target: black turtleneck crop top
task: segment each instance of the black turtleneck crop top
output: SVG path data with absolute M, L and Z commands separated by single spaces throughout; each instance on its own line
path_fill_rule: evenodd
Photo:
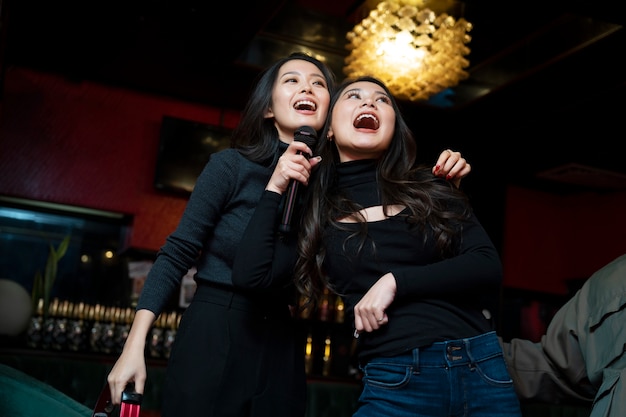
M 359 357 L 362 361 L 373 356 L 390 356 L 440 341 L 471 337 L 493 330 L 490 310 L 496 306 L 499 286 L 502 278 L 502 267 L 496 248 L 474 215 L 464 223 L 458 253 L 454 257 L 443 259 L 434 249 L 435 245 L 407 223 L 406 216 L 396 215 L 380 221 L 368 222 L 368 242 L 375 243 L 375 250 L 369 243 L 357 254 L 355 248 L 359 239 L 345 240 L 359 225 L 354 223 L 345 223 L 349 230 L 339 230 L 326 226 L 326 251 L 325 268 L 330 282 L 337 293 L 343 297 L 350 317 L 354 306 L 380 277 L 389 272 L 393 274 L 397 283 L 396 298 L 386 311 L 389 322 L 374 332 L 361 334 L 358 341 Z M 238 286 L 260 288 L 281 285 L 288 281 L 295 261 L 295 247 L 276 238 L 275 225 L 280 214 L 278 210 L 281 196 L 266 190 L 242 240 L 242 245 L 249 247 L 238 249 L 247 256 L 236 256 L 232 281 Z M 371 161 L 355 161 L 338 165 L 339 185 L 351 199 L 365 207 L 380 205 L 377 189 L 375 166 Z

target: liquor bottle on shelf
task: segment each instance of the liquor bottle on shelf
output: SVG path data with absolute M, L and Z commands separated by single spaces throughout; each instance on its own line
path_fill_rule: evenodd
M 42 334 L 43 330 L 43 307 L 44 301 L 42 297 L 38 301 L 37 306 L 35 310 L 35 314 L 31 318 L 27 332 L 27 339 L 26 343 L 29 348 L 37 348 L 41 347 Z
M 165 328 L 163 338 L 163 343 L 162 356 L 165 358 L 169 358 L 174 341 L 176 336 L 178 325 L 180 321 L 180 315 L 175 311 L 170 312 L 165 321 Z
M 344 323 L 345 317 L 345 308 L 344 303 L 342 298 L 338 296 L 335 296 L 335 304 L 334 308 L 335 316 L 335 322 L 340 324 Z
M 156 320 L 148 336 L 149 338 L 147 347 L 150 357 L 156 358 L 160 358 L 163 356 L 163 352 L 164 330 L 167 313 L 163 312 L 159 316 Z
M 68 323 L 67 344 L 67 348 L 71 351 L 77 352 L 86 350 L 87 346 L 88 332 L 87 324 L 85 320 L 87 308 L 84 302 L 80 302 L 77 304 L 73 304 L 73 306 Z
M 320 301 L 318 308 L 318 319 L 323 322 L 331 321 L 333 312 L 333 308 L 334 306 L 332 302 L 332 296 L 329 289 L 325 288 Z
M 322 375 L 326 377 L 330 376 L 331 364 L 331 338 L 329 334 L 325 339 L 324 344 L 324 351 L 322 371 Z
M 115 330 L 115 345 L 116 353 L 121 353 L 126 340 L 128 336 L 133 318 L 134 318 L 135 310 L 128 306 L 125 310 L 120 310 L 120 316 L 117 323 Z
M 306 340 L 305 349 L 305 372 L 308 376 L 313 372 L 313 339 L 312 334 L 309 330 Z
M 104 307 L 104 316 L 101 331 L 100 352 L 107 354 L 115 353 L 116 351 L 115 345 L 116 345 L 115 337 L 116 333 L 116 327 L 120 314 L 120 307 L 109 307 Z
M 43 322 L 42 331 L 41 348 L 45 349 L 49 349 L 53 347 L 53 335 L 57 318 L 60 303 L 58 298 L 54 298 L 50 304 L 48 314 L 45 318 Z
M 69 319 L 71 305 L 69 301 L 65 300 L 59 302 L 52 330 L 51 341 L 51 347 L 56 350 L 64 350 L 67 346 L 68 319 Z
M 89 344 L 91 352 L 101 352 L 101 336 L 103 331 L 104 307 L 99 304 L 96 304 L 89 307 L 88 317 L 91 323 L 91 327 L 89 337 Z

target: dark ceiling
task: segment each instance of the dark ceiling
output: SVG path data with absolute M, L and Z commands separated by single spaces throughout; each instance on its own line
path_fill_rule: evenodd
M 626 189 L 625 134 L 626 105 L 625 16 L 623 2 L 615 0 L 549 0 L 533 3 L 486 0 L 466 0 L 464 17 L 472 23 L 469 79 L 423 103 L 402 103 L 405 114 L 423 148 L 449 146 L 462 150 L 477 171 L 499 172 L 515 183 L 575 185 L 575 189 Z M 74 81 L 89 80 L 210 105 L 240 109 L 259 70 L 291 50 L 307 50 L 324 56 L 341 79 L 346 32 L 364 16 L 363 0 L 271 0 L 260 2 L 213 2 L 197 0 L 125 0 L 97 1 L 73 0 L 4 0 L 1 4 L 5 44 L 5 63 L 59 73 Z M 536 175 L 548 172 L 554 178 L 544 183 Z

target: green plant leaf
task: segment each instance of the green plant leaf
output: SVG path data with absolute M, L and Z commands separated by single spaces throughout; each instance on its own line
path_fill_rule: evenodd
M 58 272 L 58 263 L 65 255 L 68 249 L 71 238 L 68 234 L 61 242 L 56 250 L 52 244 L 50 244 L 49 249 L 49 254 L 47 258 L 43 278 L 39 269 L 35 275 L 32 295 L 33 307 L 36 308 L 39 299 L 43 297 L 43 315 L 47 316 L 50 303 L 50 297 Z
M 58 259 L 54 247 L 50 244 L 50 251 L 47 260 L 44 275 L 44 291 L 43 295 L 44 301 L 44 311 L 47 312 L 49 306 L 50 296 L 54 282 L 56 278 L 58 270 Z
M 70 240 L 71 240 L 69 235 L 62 240 L 62 241 L 59 245 L 56 250 L 55 255 L 57 262 L 65 255 L 69 246 Z

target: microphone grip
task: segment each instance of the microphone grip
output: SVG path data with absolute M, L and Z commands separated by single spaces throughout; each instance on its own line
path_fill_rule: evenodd
M 282 218 L 279 227 L 279 232 L 283 233 L 287 233 L 291 231 L 291 222 L 295 209 L 297 206 L 297 195 L 300 184 L 297 180 L 292 180 L 288 187 L 285 198 Z M 298 141 L 303 142 L 312 148 L 317 140 L 317 133 L 315 129 L 309 126 L 303 126 L 295 131 L 294 137 L 294 141 Z
M 286 193 L 285 200 L 281 222 L 279 226 L 279 231 L 282 233 L 287 233 L 291 231 L 291 221 L 296 204 L 297 193 L 299 186 L 299 182 L 293 179 L 291 183 L 290 183 Z

